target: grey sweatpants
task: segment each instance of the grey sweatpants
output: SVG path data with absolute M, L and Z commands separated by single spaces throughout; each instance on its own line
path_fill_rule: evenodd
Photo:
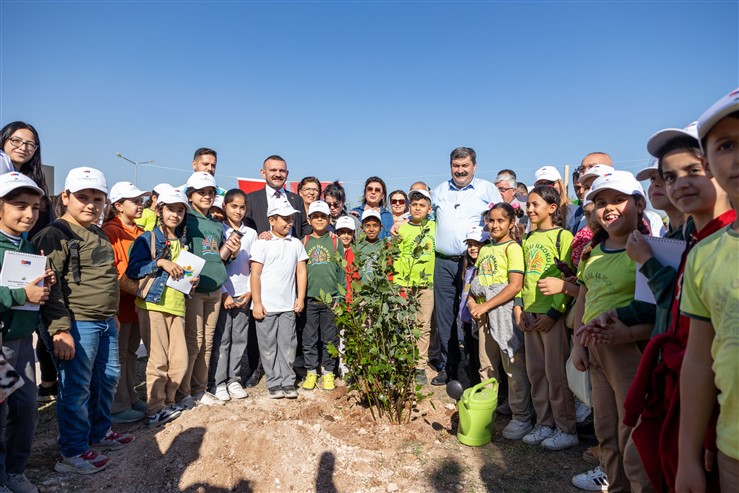
M 256 329 L 261 361 L 266 377 L 266 384 L 268 389 L 294 386 L 296 378 L 293 368 L 297 345 L 297 339 L 295 325 L 296 317 L 293 311 L 269 314 L 262 320 L 256 320 Z
M 8 362 L 20 375 L 25 383 L 7 398 L 0 406 L 0 486 L 5 483 L 6 474 L 19 474 L 25 471 L 31 451 L 33 439 L 38 421 L 37 400 L 37 391 L 35 377 L 35 354 L 33 346 L 32 337 L 28 336 L 21 339 L 2 340 L 2 354 Z
M 211 361 L 211 368 L 215 367 L 215 385 L 228 384 L 232 382 L 240 382 L 241 378 L 242 364 L 247 347 L 250 312 L 247 306 L 239 308 L 226 309 L 222 307 L 219 316 L 214 341 L 213 361 Z

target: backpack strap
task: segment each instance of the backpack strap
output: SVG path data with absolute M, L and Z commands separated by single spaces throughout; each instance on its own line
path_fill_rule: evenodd
M 66 238 L 69 250 L 69 257 L 67 263 L 67 267 L 71 270 L 73 279 L 76 284 L 80 284 L 81 280 L 80 261 L 80 240 L 76 238 L 76 237 L 67 223 L 61 219 L 57 219 L 48 225 L 62 232 Z
M 561 237 L 563 230 L 561 227 L 557 234 L 556 243 L 556 250 L 558 257 L 559 260 L 561 260 L 561 249 L 560 251 L 561 243 Z

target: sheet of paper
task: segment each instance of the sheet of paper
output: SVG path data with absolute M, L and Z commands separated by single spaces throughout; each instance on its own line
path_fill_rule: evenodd
M 179 255 L 175 263 L 181 266 L 185 272 L 182 278 L 175 280 L 170 276 L 167 281 L 166 285 L 185 294 L 189 294 L 191 290 L 192 286 L 191 280 L 195 277 L 199 276 L 201 271 L 205 264 L 205 260 L 185 250 L 182 250 Z
M 677 270 L 683 253 L 686 247 L 686 242 L 682 240 L 677 240 L 648 236 L 644 236 L 651 247 L 653 256 L 663 265 L 670 266 Z M 636 275 L 635 300 L 643 301 L 656 304 L 654 295 L 648 284 L 647 278 L 639 272 L 643 264 L 636 263 L 636 267 L 637 271 Z
M 12 288 L 24 288 L 33 280 L 43 275 L 46 269 L 46 257 L 23 252 L 11 251 L 6 251 L 3 259 L 2 270 L 0 270 L 0 286 Z M 15 306 L 11 309 L 30 311 L 39 311 L 40 305 L 26 302 L 23 306 Z M 39 286 L 43 286 L 43 280 L 40 280 Z

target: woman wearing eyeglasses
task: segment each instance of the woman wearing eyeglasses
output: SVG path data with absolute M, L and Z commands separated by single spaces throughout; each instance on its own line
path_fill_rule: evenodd
M 365 181 L 364 194 L 361 205 L 351 210 L 351 213 L 360 219 L 365 210 L 373 209 L 378 211 L 381 216 L 382 228 L 379 235 L 379 239 L 389 237 L 391 229 L 394 223 L 393 215 L 386 207 L 387 198 L 385 182 L 380 177 L 372 176 Z
M 401 224 L 407 221 L 409 216 L 409 207 L 407 195 L 403 190 L 397 190 L 390 193 L 390 203 L 391 211 L 393 216 L 394 224 Z
M 310 204 L 321 198 L 322 189 L 320 181 L 316 177 L 310 176 L 302 179 L 298 186 L 298 193 L 303 200 L 305 208 L 305 214 L 307 218 Z M 312 229 L 309 224 L 307 230 L 303 232 L 307 235 L 312 234 Z

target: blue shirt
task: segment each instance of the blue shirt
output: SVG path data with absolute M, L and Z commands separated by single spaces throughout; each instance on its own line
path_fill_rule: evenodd
M 444 255 L 455 256 L 465 254 L 466 248 L 464 241 L 469 230 L 474 226 L 482 225 L 482 214 L 487 211 L 490 203 L 497 203 L 502 201 L 500 193 L 491 182 L 481 179 L 473 178 L 472 182 L 462 189 L 457 188 L 452 179 L 441 184 L 435 188 L 432 195 L 434 200 L 434 211 L 437 225 L 436 236 L 436 251 Z

